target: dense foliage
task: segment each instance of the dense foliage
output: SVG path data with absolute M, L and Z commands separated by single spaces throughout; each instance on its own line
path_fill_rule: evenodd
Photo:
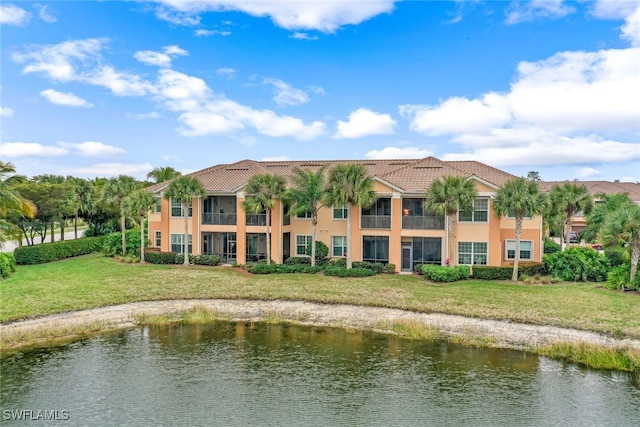
M 122 248 L 122 234 L 118 231 L 117 233 L 113 233 L 105 237 L 102 252 L 108 256 L 114 256 L 123 253 Z M 139 229 L 127 230 L 125 238 L 126 240 L 126 253 L 136 254 L 140 248 L 141 238 Z
M 543 260 L 547 267 L 548 273 L 565 281 L 592 281 L 601 282 L 607 280 L 607 276 L 610 269 L 610 265 L 606 256 L 588 247 L 572 247 L 563 252 L 544 255 Z
M 464 265 L 452 267 L 426 264 L 422 266 L 422 273 L 426 280 L 437 282 L 452 282 L 467 279 L 470 277 L 470 270 L 469 266 L 464 266 Z
M 509 265 L 504 266 L 474 266 L 473 269 L 472 276 L 474 279 L 487 280 L 508 280 L 512 278 L 512 271 L 513 267 Z M 546 274 L 546 267 L 544 263 L 530 262 L 522 262 L 519 267 L 519 277 L 525 276 L 541 276 Z
M 324 269 L 324 273 L 326 276 L 347 277 L 363 277 L 372 276 L 377 273 L 373 270 L 368 268 L 361 268 L 355 267 L 348 269 L 345 267 L 332 266 L 328 266 Z
M 550 254 L 558 252 L 561 252 L 561 245 L 557 243 L 549 237 L 545 237 L 544 242 L 544 249 L 543 247 L 544 254 Z
M 37 264 L 61 260 L 67 258 L 78 256 L 101 251 L 107 237 L 101 236 L 99 237 L 90 237 L 72 240 L 41 244 L 33 246 L 20 247 L 15 249 L 14 254 L 16 263 L 20 265 L 26 265 Z
M 0 278 L 4 278 L 8 277 L 11 273 L 16 271 L 16 262 L 14 257 L 12 254 L 4 253 L 0 253 Z
M 328 259 L 327 258 L 329 253 L 329 249 L 327 245 L 321 241 L 316 241 L 315 258 L 315 265 L 322 265 L 326 263 Z M 312 242 L 308 242 L 306 250 L 306 254 L 310 257 L 312 256 Z
M 606 283 L 606 287 L 610 289 L 635 289 L 640 291 L 640 275 L 636 275 L 633 281 L 630 281 L 630 271 L 631 267 L 628 263 L 626 264 L 618 265 L 609 272 Z

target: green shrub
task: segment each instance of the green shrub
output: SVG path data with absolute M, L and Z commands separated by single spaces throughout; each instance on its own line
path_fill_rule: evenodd
M 338 259 L 334 259 L 329 262 L 329 265 L 333 267 L 341 267 L 346 268 L 346 258 L 336 258 Z
M 618 248 L 608 249 L 605 250 L 605 255 L 609 261 L 611 267 L 615 267 L 623 265 L 627 260 L 627 255 L 624 249 L 617 247 Z
M 321 241 L 316 240 L 316 265 L 322 265 L 326 264 L 329 251 L 329 249 L 326 244 Z M 308 242 L 306 250 L 306 255 L 311 256 L 312 242 Z
M 221 261 L 221 257 L 216 254 L 205 254 L 192 257 L 192 262 L 197 265 L 215 266 L 219 265 Z
M 323 270 L 323 267 L 319 266 L 314 266 L 302 264 L 287 265 L 285 264 L 277 264 L 276 272 L 280 274 L 291 273 L 301 273 L 314 274 L 318 272 Z
M 383 274 L 395 274 L 396 266 L 396 265 L 392 263 L 389 263 L 384 266 Z
M 562 252 L 544 255 L 543 259 L 548 272 L 554 277 L 558 277 L 565 281 L 590 281 L 601 282 L 607 280 L 607 276 L 610 269 L 609 260 L 602 254 L 588 247 L 572 247 Z
M 518 270 L 519 274 L 519 277 L 523 275 L 532 276 L 544 276 L 548 274 L 547 269 L 545 263 L 541 262 L 532 262 L 526 261 L 524 262 L 520 262 Z M 511 269 L 513 266 L 513 264 L 510 264 Z
M 367 268 L 355 268 L 347 269 L 346 267 L 332 266 L 328 266 L 324 269 L 324 273 L 326 276 L 345 277 L 364 277 L 376 275 L 375 271 Z
M 19 265 L 31 265 L 61 260 L 66 258 L 89 254 L 94 252 L 98 252 L 102 249 L 106 236 L 98 237 L 84 237 L 79 239 L 62 241 L 51 243 L 45 243 L 32 246 L 27 246 L 14 249 L 15 262 Z
M 118 232 L 107 235 L 102 250 L 102 252 L 107 256 L 122 255 L 122 234 Z M 139 229 L 126 230 L 126 237 L 125 237 L 127 249 L 127 253 L 136 253 L 139 251 L 140 247 L 141 238 Z
M 512 278 L 513 268 L 506 266 L 495 266 L 473 265 L 473 278 L 480 280 L 509 280 Z
M 310 257 L 290 257 L 285 260 L 284 264 L 287 265 L 301 265 L 299 264 L 306 265 L 310 265 L 311 261 Z
M 636 276 L 632 282 L 630 282 L 630 264 L 624 264 L 616 267 L 611 270 L 608 275 L 607 281 L 605 286 L 610 289 L 619 289 L 628 288 L 640 290 L 640 274 L 636 274 Z
M 150 263 L 157 264 L 177 264 L 176 259 L 177 253 L 173 252 L 162 252 L 154 250 L 146 250 L 145 253 L 145 261 Z
M 277 264 L 276 264 L 257 263 L 252 265 L 248 268 L 248 272 L 252 273 L 253 274 L 272 274 L 277 272 Z
M 547 237 L 545 237 L 544 242 L 544 246 L 543 250 L 544 254 L 549 254 L 556 253 L 561 251 L 561 245 L 557 243 L 551 239 Z
M 0 278 L 6 278 L 12 273 L 16 271 L 16 263 L 15 258 L 12 254 L 4 253 L 0 253 Z
M 355 268 L 362 268 L 369 269 L 375 272 L 375 274 L 379 274 L 384 272 L 385 268 L 385 264 L 368 262 L 367 261 L 361 262 L 356 261 L 352 263 L 352 267 Z
M 470 270 L 469 266 L 459 266 L 451 267 L 425 264 L 422 267 L 423 274 L 426 280 L 430 280 L 436 282 L 452 282 L 467 279 L 470 277 Z

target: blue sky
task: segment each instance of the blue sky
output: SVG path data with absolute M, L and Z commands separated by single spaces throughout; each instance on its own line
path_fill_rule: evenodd
M 0 160 L 14 162 L 19 173 L 30 176 L 46 173 L 88 177 L 127 174 L 142 178 L 154 167 L 170 166 L 185 172 L 248 158 L 258 160 L 419 158 L 431 155 L 447 160 L 478 160 L 520 176 L 534 169 L 546 180 L 579 179 L 640 181 L 640 0 L 574 2 L 552 1 L 299 1 L 200 1 L 3 1 L 0 5 L 1 46 L 0 105 Z

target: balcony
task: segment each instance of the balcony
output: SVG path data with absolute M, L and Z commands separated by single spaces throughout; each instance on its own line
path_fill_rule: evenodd
M 445 221 L 444 216 L 402 216 L 402 229 L 411 229 L 434 230 L 440 230 L 444 229 Z
M 266 226 L 266 214 L 247 214 L 246 217 L 246 225 L 249 226 Z
M 391 229 L 391 215 L 362 215 L 361 220 L 361 227 L 364 229 Z
M 217 213 L 203 212 L 203 224 L 210 225 L 237 225 L 237 215 L 234 213 Z

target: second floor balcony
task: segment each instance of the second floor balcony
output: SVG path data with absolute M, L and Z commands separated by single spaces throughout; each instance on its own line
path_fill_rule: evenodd
M 217 213 L 203 212 L 203 224 L 214 225 L 237 225 L 237 215 L 234 213 Z
M 247 214 L 246 217 L 246 225 L 249 226 L 266 226 L 266 214 Z
M 444 229 L 445 225 L 445 220 L 444 216 L 430 216 L 420 215 L 412 216 L 408 215 L 402 217 L 402 229 L 412 229 L 435 230 L 440 230 Z
M 361 228 L 366 229 L 391 229 L 391 215 L 365 215 L 363 214 L 361 218 Z

